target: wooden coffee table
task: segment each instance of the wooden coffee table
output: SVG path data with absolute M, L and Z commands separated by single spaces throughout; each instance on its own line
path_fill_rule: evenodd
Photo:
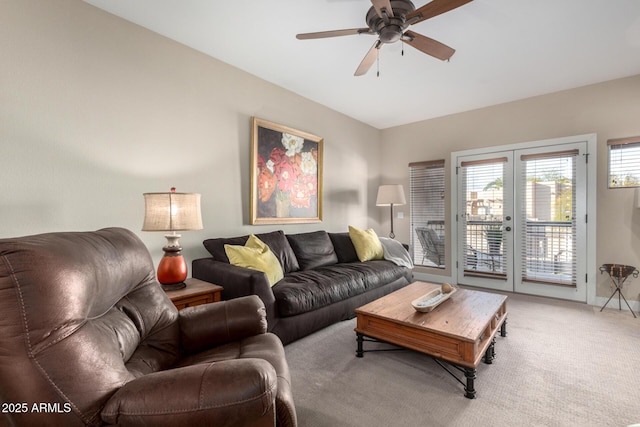
M 472 290 L 458 289 L 450 298 L 428 313 L 417 312 L 411 305 L 411 301 L 441 286 L 437 284 L 422 282 L 415 282 L 407 286 L 355 310 L 357 318 L 356 332 L 357 338 L 357 357 L 363 357 L 364 351 L 377 351 L 363 349 L 363 343 L 367 337 L 417 351 L 431 356 L 457 380 L 465 386 L 465 397 L 473 399 L 476 394 L 474 383 L 477 368 L 482 358 L 489 365 L 495 357 L 494 346 L 496 333 L 499 329 L 501 336 L 506 337 L 507 296 Z M 441 362 L 442 360 L 465 374 L 466 385 Z

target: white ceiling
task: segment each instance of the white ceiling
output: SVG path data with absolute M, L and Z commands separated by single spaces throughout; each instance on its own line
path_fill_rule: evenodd
M 443 62 L 405 45 L 401 57 L 401 42 L 384 46 L 380 53 L 379 68 L 381 76 L 377 77 L 375 64 L 366 76 L 353 77 L 354 71 L 376 38 L 369 34 L 311 40 L 296 40 L 296 33 L 366 27 L 365 16 L 371 4 L 369 0 L 84 0 L 91 4 L 196 49 L 220 60 L 353 118 L 380 129 L 627 76 L 640 74 L 640 0 L 476 0 L 452 11 L 412 26 L 412 30 L 457 49 L 450 62 Z M 416 9 L 427 1 L 415 0 Z

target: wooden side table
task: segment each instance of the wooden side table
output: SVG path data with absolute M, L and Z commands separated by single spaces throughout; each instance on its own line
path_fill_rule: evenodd
M 220 301 L 223 288 L 222 286 L 217 285 L 194 278 L 188 278 L 185 282 L 187 286 L 182 289 L 171 291 L 166 291 L 166 293 L 178 310 L 188 307 Z

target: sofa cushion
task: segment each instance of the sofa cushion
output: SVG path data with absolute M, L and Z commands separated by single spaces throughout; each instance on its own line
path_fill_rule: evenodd
M 350 236 L 348 232 L 344 232 L 340 233 L 328 233 L 334 247 L 339 263 L 349 263 L 358 261 L 358 257 L 354 246 Z
M 298 261 L 283 231 L 279 230 L 273 232 L 256 234 L 257 237 L 269 247 L 279 261 L 285 274 L 299 269 Z M 227 263 L 230 263 L 224 247 L 226 244 L 243 246 L 248 241 L 249 235 L 227 238 L 215 238 L 203 240 L 203 244 L 215 260 Z
M 385 285 L 403 277 L 410 279 L 411 270 L 394 264 L 385 260 L 377 260 L 363 263 L 359 262 L 318 267 L 312 270 L 302 270 L 287 275 L 272 288 L 277 303 L 278 311 L 281 317 L 293 316 L 321 308 Z
M 338 263 L 338 259 L 329 235 L 326 231 L 318 231 L 314 232 L 286 235 L 297 259 L 301 270 L 306 270 Z
M 264 272 L 266 274 L 270 284 L 272 286 L 284 277 L 283 271 L 279 261 L 267 245 L 254 235 L 251 235 L 244 246 L 225 244 L 225 250 L 231 264 Z
M 384 253 L 381 243 L 377 235 L 373 229 L 362 230 L 355 227 L 349 226 L 349 233 L 355 248 L 359 260 L 363 262 L 371 260 L 383 259 Z

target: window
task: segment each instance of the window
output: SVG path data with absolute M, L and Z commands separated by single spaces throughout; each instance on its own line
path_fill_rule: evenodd
M 411 253 L 415 265 L 444 268 L 446 264 L 445 253 L 445 181 L 444 160 L 409 163 L 410 172 L 411 234 Z
M 637 187 L 640 186 L 640 136 L 635 137 L 607 140 L 609 155 L 609 188 Z

